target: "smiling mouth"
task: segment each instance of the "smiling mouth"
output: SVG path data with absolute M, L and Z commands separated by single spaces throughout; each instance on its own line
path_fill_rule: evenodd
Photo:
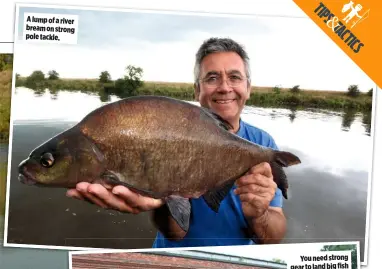
M 215 103 L 220 104 L 229 104 L 235 101 L 235 99 L 230 99 L 228 100 L 214 100 Z

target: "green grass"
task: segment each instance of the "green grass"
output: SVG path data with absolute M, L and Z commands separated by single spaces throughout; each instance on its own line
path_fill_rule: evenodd
M 372 107 L 372 98 L 366 95 L 362 95 L 356 98 L 347 96 L 346 93 L 340 94 L 336 93 L 330 94 L 331 93 L 321 94 L 311 93 L 305 92 L 297 93 L 282 92 L 277 94 L 275 93 L 265 93 L 253 92 L 247 103 L 249 105 L 255 105 L 263 107 L 295 107 L 312 108 L 335 109 L 333 110 L 342 109 L 354 109 L 360 111 L 371 111 Z
M 5 206 L 6 198 L 5 200 L 6 194 L 6 190 L 7 172 L 7 163 L 0 163 L 0 215 L 4 216 L 5 214 Z
M 12 70 L 6 70 L 0 72 L 0 143 L 8 143 L 9 135 L 9 130 L 10 112 L 11 102 Z

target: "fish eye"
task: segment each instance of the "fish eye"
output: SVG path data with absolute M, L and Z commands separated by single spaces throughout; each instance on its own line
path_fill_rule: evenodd
M 50 167 L 54 164 L 54 158 L 52 154 L 48 152 L 46 153 L 44 153 L 41 157 L 40 161 L 42 166 L 49 168 Z

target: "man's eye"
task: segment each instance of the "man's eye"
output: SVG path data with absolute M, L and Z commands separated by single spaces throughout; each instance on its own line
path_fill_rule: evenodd
M 211 82 L 218 80 L 217 79 L 217 77 L 208 77 L 206 80 L 206 81 Z
M 235 81 L 236 79 L 236 81 L 241 80 L 243 79 L 239 76 L 235 75 L 231 76 L 230 75 L 230 80 L 231 80 Z

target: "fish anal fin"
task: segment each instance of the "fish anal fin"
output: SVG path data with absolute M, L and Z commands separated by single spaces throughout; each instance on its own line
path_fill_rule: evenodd
M 174 196 L 169 196 L 166 202 L 168 208 L 172 217 L 180 227 L 183 231 L 188 232 L 189 228 L 191 211 L 191 205 L 189 199 L 173 195 Z
M 219 209 L 221 203 L 227 195 L 233 186 L 235 181 L 230 179 L 229 183 L 226 184 L 222 187 L 218 189 L 210 190 L 203 194 L 203 198 L 207 204 L 213 211 L 217 213 Z

